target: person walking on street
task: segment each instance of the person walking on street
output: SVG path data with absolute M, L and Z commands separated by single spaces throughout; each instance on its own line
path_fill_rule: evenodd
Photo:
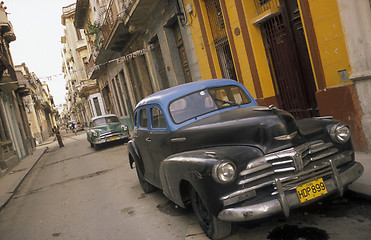
M 61 135 L 59 129 L 59 127 L 55 126 L 54 127 L 54 132 L 56 135 L 58 142 L 58 143 L 61 149 L 61 147 L 64 147 L 64 144 L 63 144 Z
M 77 126 L 75 122 L 73 124 L 73 131 L 75 134 L 76 136 L 77 134 Z

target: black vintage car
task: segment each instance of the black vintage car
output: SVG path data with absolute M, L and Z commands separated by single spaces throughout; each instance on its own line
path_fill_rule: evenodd
M 231 221 L 246 221 L 263 218 L 279 213 L 289 216 L 290 210 L 318 201 L 325 197 L 336 194 L 342 196 L 348 185 L 360 177 L 363 171 L 363 166 L 355 161 L 350 132 L 347 124 L 328 118 L 318 118 L 295 120 L 292 115 L 273 106 L 269 107 L 259 106 L 246 89 L 236 81 L 223 79 L 196 82 L 182 85 L 155 93 L 139 102 L 134 113 L 135 126 L 132 139 L 129 143 L 129 156 L 131 168 L 136 168 L 138 178 L 144 191 L 148 193 L 158 188 L 172 201 L 182 207 L 192 206 L 195 214 L 203 230 L 209 238 L 218 239 L 228 236 L 231 230 Z

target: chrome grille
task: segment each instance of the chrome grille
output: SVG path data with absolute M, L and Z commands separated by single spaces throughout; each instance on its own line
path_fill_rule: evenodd
M 238 184 L 241 185 L 241 189 L 223 197 L 220 199 L 226 202 L 233 198 L 238 198 L 238 196 L 254 191 L 267 186 L 272 186 L 272 195 L 278 194 L 276 185 L 277 181 L 281 182 L 283 191 L 295 189 L 297 186 L 315 179 L 331 175 L 333 171 L 328 157 L 330 157 L 342 164 L 340 159 L 345 159 L 345 155 L 349 155 L 352 153 L 347 153 L 337 154 L 339 150 L 333 146 L 332 142 L 326 143 L 320 140 L 319 140 L 317 141 L 309 142 L 296 147 L 291 148 L 281 151 L 263 156 L 253 160 L 247 165 L 246 169 L 240 172 L 239 177 Z M 255 196 L 255 194 L 251 194 L 251 196 Z
M 100 135 L 101 140 L 102 139 L 109 138 L 116 136 L 120 136 L 121 134 L 121 132 L 107 132 L 105 133 Z
M 252 187 L 255 181 L 269 177 L 268 181 L 273 181 L 276 177 L 283 178 L 302 171 L 305 167 L 307 165 L 312 162 L 317 162 L 338 152 L 338 149 L 334 148 L 332 143 L 325 143 L 322 141 L 314 141 L 295 147 L 261 157 L 252 161 L 247 165 L 246 169 L 240 173 L 241 179 L 238 184 L 243 185 L 250 184 L 244 187 Z

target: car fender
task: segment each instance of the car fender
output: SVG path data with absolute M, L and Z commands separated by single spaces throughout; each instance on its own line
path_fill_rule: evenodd
M 130 168 L 132 169 L 134 168 L 133 163 L 135 162 L 137 164 L 142 164 L 139 152 L 134 141 L 132 140 L 131 139 L 128 143 L 129 160 Z
M 197 191 L 209 211 L 216 215 L 222 209 L 222 202 L 217 200 L 222 196 L 231 192 L 239 187 L 236 177 L 231 183 L 219 183 L 214 180 L 212 172 L 214 165 L 223 160 L 231 160 L 236 166 L 236 176 L 241 171 L 246 168 L 248 162 L 262 156 L 263 152 L 259 148 L 248 146 L 223 146 L 221 147 L 216 147 L 184 152 L 172 155 L 167 158 L 161 163 L 159 171 L 162 188 L 163 192 L 168 198 L 181 207 L 185 207 L 184 198 L 184 189 L 181 189 L 181 182 L 186 181 Z

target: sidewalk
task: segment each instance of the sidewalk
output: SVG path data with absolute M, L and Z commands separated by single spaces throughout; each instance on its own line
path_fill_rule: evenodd
M 4 207 L 14 194 L 18 187 L 22 182 L 36 163 L 47 150 L 49 148 L 46 146 L 40 146 L 39 144 L 33 154 L 27 156 L 16 166 L 0 178 L 0 211 Z M 50 143 L 54 140 L 51 139 L 51 141 L 47 141 Z

